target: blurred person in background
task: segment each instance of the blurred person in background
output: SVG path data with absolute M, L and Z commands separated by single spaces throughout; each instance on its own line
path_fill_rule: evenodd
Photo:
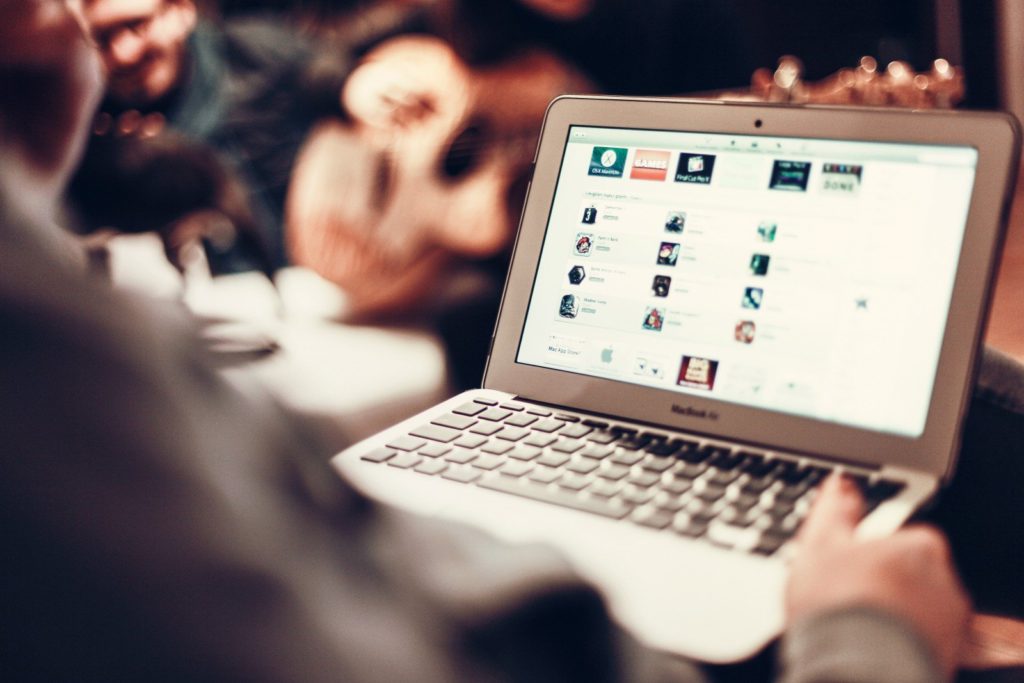
M 71 203 L 84 232 L 107 226 L 129 232 L 158 230 L 169 244 L 181 243 L 181 234 L 173 235 L 195 213 L 208 217 L 208 228 L 203 235 L 210 266 L 215 273 L 257 269 L 270 273 L 286 263 L 281 226 L 285 193 L 295 155 L 314 120 L 339 111 L 338 94 L 348 68 L 344 56 L 323 51 L 284 20 L 248 19 L 219 23 L 203 17 L 193 0 L 84 0 L 84 16 L 101 57 L 108 84 L 82 167 L 72 183 Z

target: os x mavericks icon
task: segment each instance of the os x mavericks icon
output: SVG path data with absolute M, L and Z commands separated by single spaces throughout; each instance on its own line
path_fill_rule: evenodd
M 604 147 L 594 147 L 590 163 L 589 172 L 590 176 L 622 177 L 624 172 L 626 158 L 628 150 L 626 148 Z

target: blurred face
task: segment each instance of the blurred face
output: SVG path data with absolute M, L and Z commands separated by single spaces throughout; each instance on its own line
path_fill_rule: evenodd
M 185 66 L 186 42 L 196 24 L 196 9 L 191 0 L 85 0 L 85 17 L 101 53 L 108 77 L 108 96 L 120 104 L 127 106 L 145 106 L 168 94 L 181 80 Z

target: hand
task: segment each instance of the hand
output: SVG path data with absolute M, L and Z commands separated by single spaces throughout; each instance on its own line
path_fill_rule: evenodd
M 787 617 L 790 624 L 813 614 L 843 607 L 862 605 L 881 609 L 903 618 L 924 637 L 944 672 L 949 676 L 955 669 L 963 640 L 969 612 L 969 603 L 953 567 L 947 541 L 937 529 L 925 526 L 907 527 L 883 539 L 861 540 L 855 538 L 854 531 L 863 513 L 863 501 L 854 483 L 834 475 L 823 484 L 818 498 L 797 539 L 798 549 L 792 565 L 786 599 Z

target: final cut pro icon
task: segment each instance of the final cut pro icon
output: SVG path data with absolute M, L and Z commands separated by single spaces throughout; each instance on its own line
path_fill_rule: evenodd
M 622 177 L 624 172 L 626 158 L 628 151 L 626 148 L 603 147 L 594 147 L 591 158 L 589 169 L 589 175 L 593 176 L 616 177 Z

